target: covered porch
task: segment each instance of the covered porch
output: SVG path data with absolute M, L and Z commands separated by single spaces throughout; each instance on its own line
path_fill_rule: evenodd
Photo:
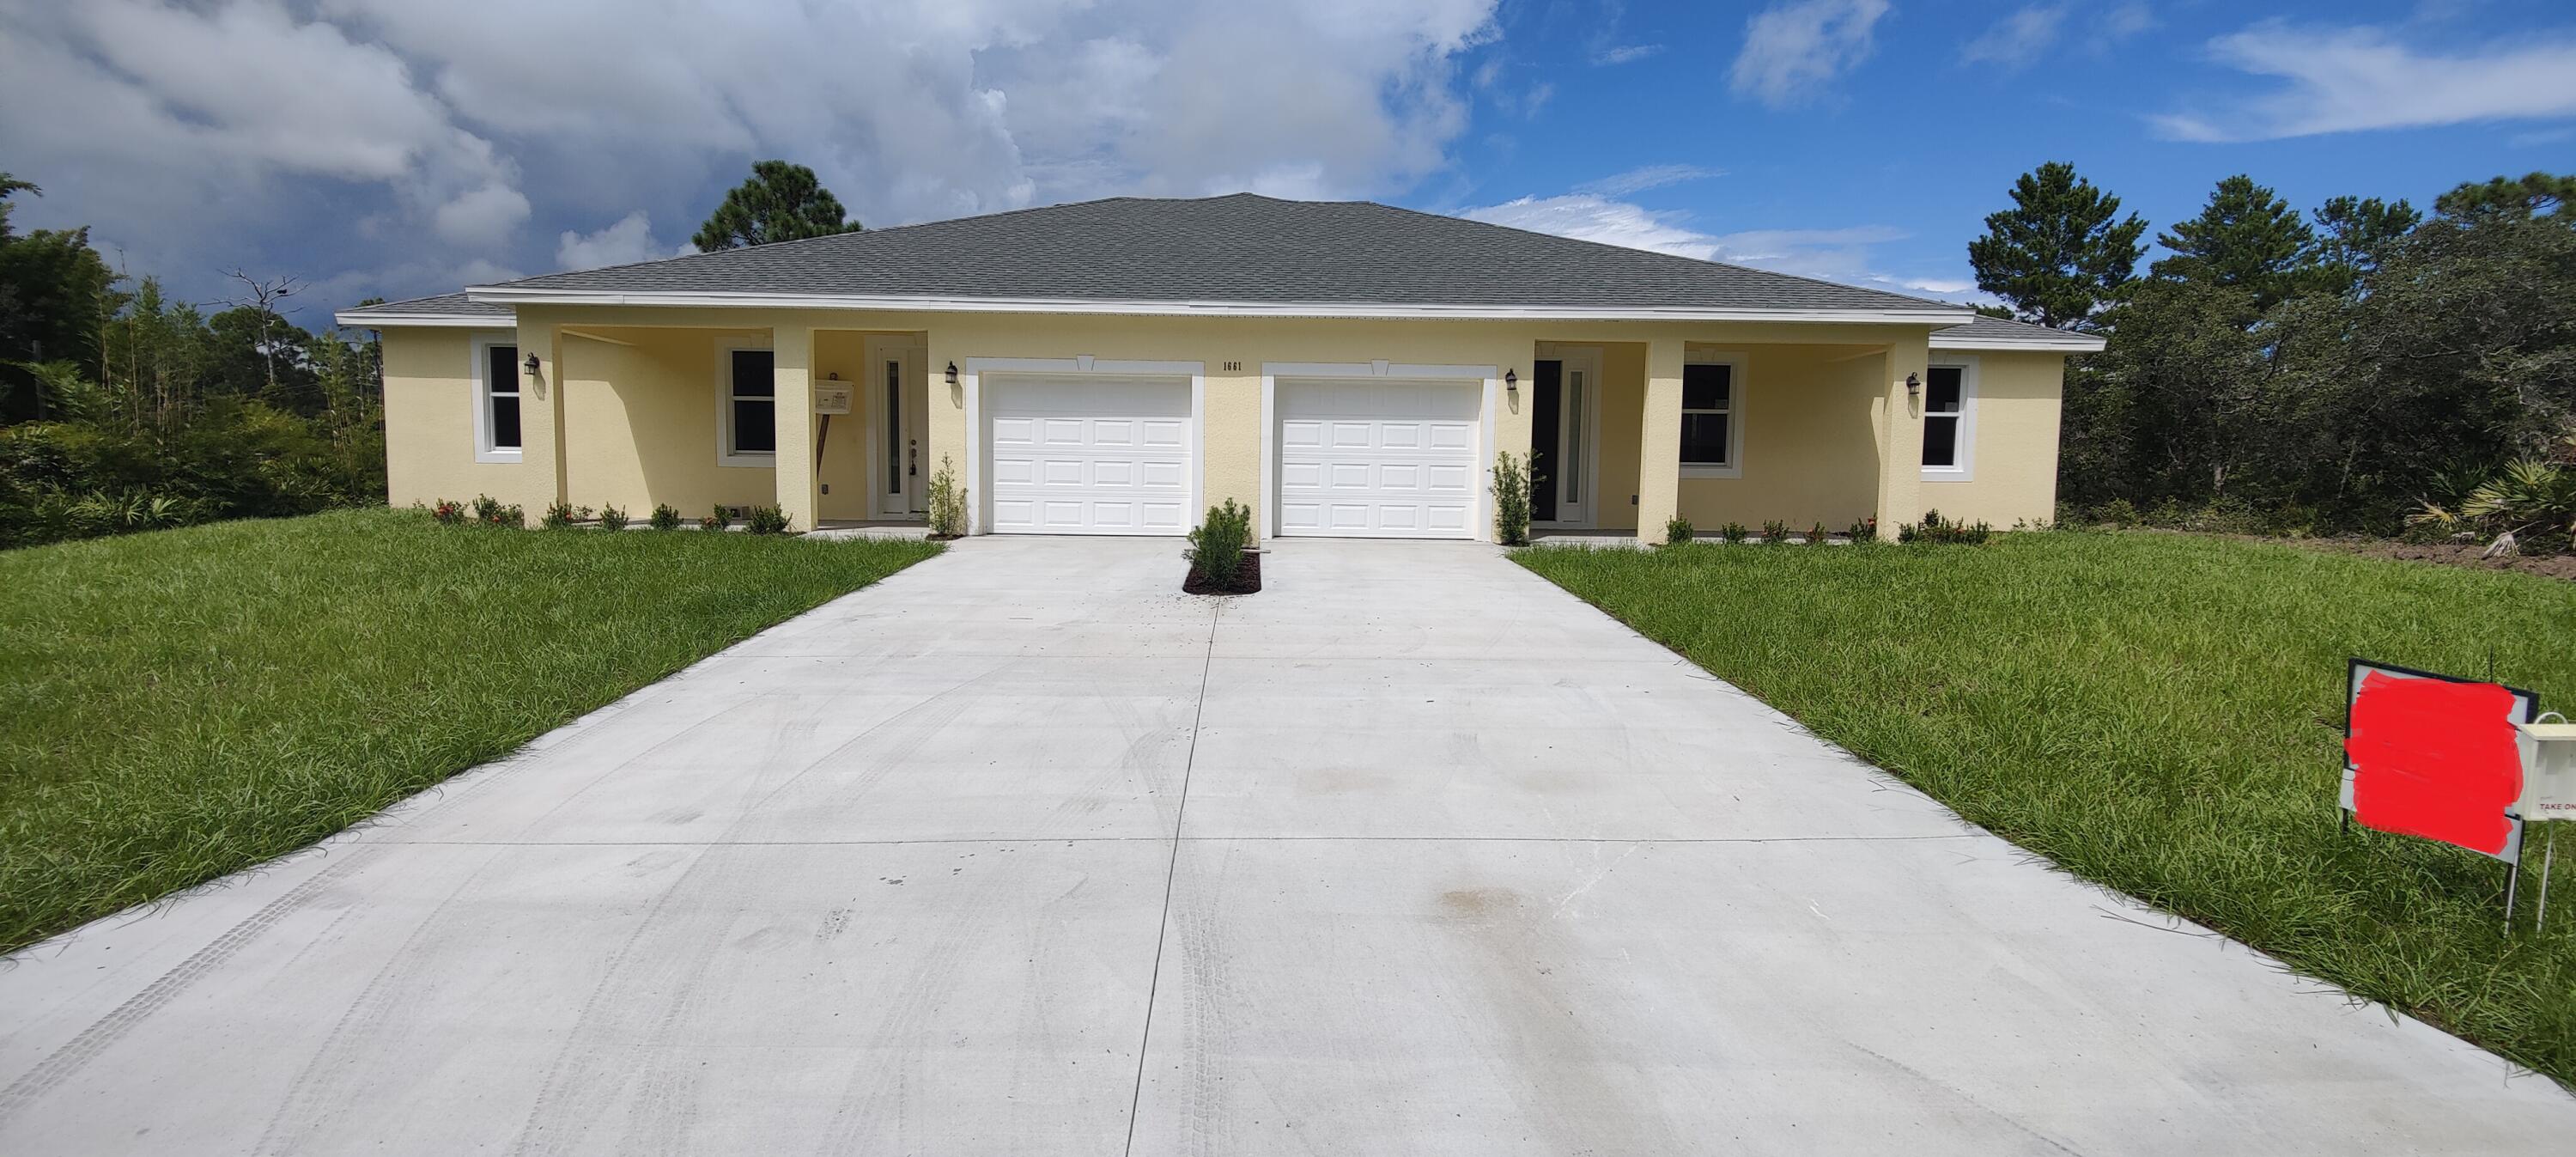
M 1518 392 L 1532 473 L 1532 536 L 1537 539 L 1663 541 L 1668 522 L 1678 515 L 1705 536 L 1732 522 L 1755 530 L 1777 521 L 1801 538 L 1818 525 L 1839 536 L 1858 523 L 1914 521 L 1923 492 L 1926 432 L 1958 454 L 1965 431 L 1957 393 L 1925 390 L 1936 361 L 1919 330 L 1893 342 L 1883 330 L 1758 342 L 1753 331 L 1704 339 L 1542 340 L 1534 345 L 1528 384 Z
M 916 536 L 926 530 L 927 489 L 935 464 L 930 447 L 924 336 L 920 331 L 786 326 L 731 328 L 698 326 L 522 325 L 520 349 L 546 351 L 528 389 L 540 395 L 522 408 L 526 452 L 531 459 L 551 448 L 555 496 L 576 507 L 618 506 L 637 519 L 658 504 L 670 504 L 692 520 L 719 506 L 735 514 L 774 504 L 787 515 L 791 529 L 860 537 Z

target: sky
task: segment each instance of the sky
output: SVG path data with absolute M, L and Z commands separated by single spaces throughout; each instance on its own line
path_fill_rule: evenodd
M 1360 199 L 1962 301 L 1978 300 L 1964 250 L 2022 171 L 2063 159 L 2159 228 L 2196 211 L 2218 179 L 2243 171 L 2305 209 L 2340 193 L 2428 201 L 2463 180 L 2576 168 L 2576 6 L 2515 0 L 2224 2 L 2212 0 L 1770 0 L 1746 4 L 1469 0 L 197 0 L 0 0 L 0 168 L 43 187 L 14 214 L 19 228 L 86 226 L 114 264 L 212 306 L 234 293 L 226 271 L 301 279 L 295 320 L 314 328 L 362 297 L 414 297 L 531 274 L 672 256 L 755 159 L 804 162 L 871 228 L 1114 195 L 1197 196 L 1248 190 L 1282 197 Z

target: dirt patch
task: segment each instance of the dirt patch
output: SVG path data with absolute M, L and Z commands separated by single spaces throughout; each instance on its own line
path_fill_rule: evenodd
M 1256 593 L 1261 589 L 1261 556 L 1257 551 L 1246 550 L 1230 585 L 1204 584 L 1194 572 L 1186 575 L 1183 589 L 1186 593 L 1204 595 L 1238 595 Z
M 2327 539 L 2290 540 L 2266 539 L 2314 550 L 2376 558 L 2423 562 L 2474 569 L 2511 570 L 2565 580 L 2576 580 L 2576 555 L 2481 557 L 2485 544 L 2421 544 L 2382 540 Z

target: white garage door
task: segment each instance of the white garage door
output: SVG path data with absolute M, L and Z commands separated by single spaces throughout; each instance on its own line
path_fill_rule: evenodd
M 1189 436 L 1190 398 L 1187 380 L 1018 376 L 986 378 L 982 390 L 987 419 L 991 529 L 1000 533 L 1176 535 L 1189 528 L 1190 482 L 1194 468 Z
M 1477 432 L 1480 426 L 1481 384 L 1470 382 L 1389 382 L 1377 379 L 1283 382 L 1277 385 L 1279 528 L 1281 535 L 1435 538 L 1475 538 Z

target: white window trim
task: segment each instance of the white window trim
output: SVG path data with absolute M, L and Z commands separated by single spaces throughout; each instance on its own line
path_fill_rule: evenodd
M 1502 386 L 1500 367 L 1488 365 L 1409 364 L 1378 360 L 1358 363 L 1265 362 L 1261 366 L 1261 434 L 1258 484 L 1261 513 L 1258 539 L 1276 538 L 1280 506 L 1276 475 L 1277 447 L 1276 390 L 1279 379 L 1358 378 L 1434 381 L 1472 380 L 1481 383 L 1478 443 L 1475 454 L 1480 480 L 1492 477 L 1497 396 Z M 1470 514 L 1471 524 L 1484 530 L 1471 541 L 1493 541 L 1494 535 L 1489 485 L 1477 485 Z
M 510 346 L 516 351 L 518 337 L 514 331 L 497 331 L 475 337 L 470 343 L 471 355 L 474 460 L 479 463 L 506 464 L 523 462 L 527 424 L 526 417 L 530 396 L 523 376 L 517 383 L 521 407 L 521 428 L 522 446 L 518 448 L 496 448 L 493 443 L 490 403 L 491 385 L 489 381 L 490 351 L 495 346 Z M 523 354 L 515 352 L 512 360 L 514 373 Z
M 1921 479 L 1928 482 L 1973 482 L 1978 386 L 1979 360 L 1976 356 L 1945 354 L 1931 360 L 1926 368 L 1958 368 L 1961 372 L 1961 400 L 1954 465 L 1949 467 L 1922 466 Z M 1925 421 L 1929 420 L 1927 383 Z
M 957 385 L 963 397 L 967 432 L 966 479 L 969 535 L 991 533 L 990 495 L 982 480 L 988 438 L 982 422 L 981 379 L 985 374 L 1020 375 L 1093 375 L 1113 377 L 1185 377 L 1189 380 L 1190 406 L 1186 437 L 1191 459 L 1189 494 L 1191 527 L 1198 526 L 1204 515 L 1206 456 L 1203 434 L 1205 406 L 1204 361 L 1111 360 L 1082 355 L 1070 358 L 967 357 Z
M 738 453 L 734 451 L 732 362 L 734 352 L 752 350 L 775 352 L 772 343 L 765 340 L 739 338 L 719 340 L 716 344 L 714 381 L 717 412 L 717 456 L 719 465 L 727 467 L 776 468 L 775 451 Z
M 1722 465 L 1681 463 L 1678 475 L 1684 479 L 1734 479 L 1742 477 L 1748 389 L 1745 354 L 1733 352 L 1691 352 L 1686 355 L 1685 365 L 1723 365 L 1730 368 L 1729 407 L 1727 462 Z

